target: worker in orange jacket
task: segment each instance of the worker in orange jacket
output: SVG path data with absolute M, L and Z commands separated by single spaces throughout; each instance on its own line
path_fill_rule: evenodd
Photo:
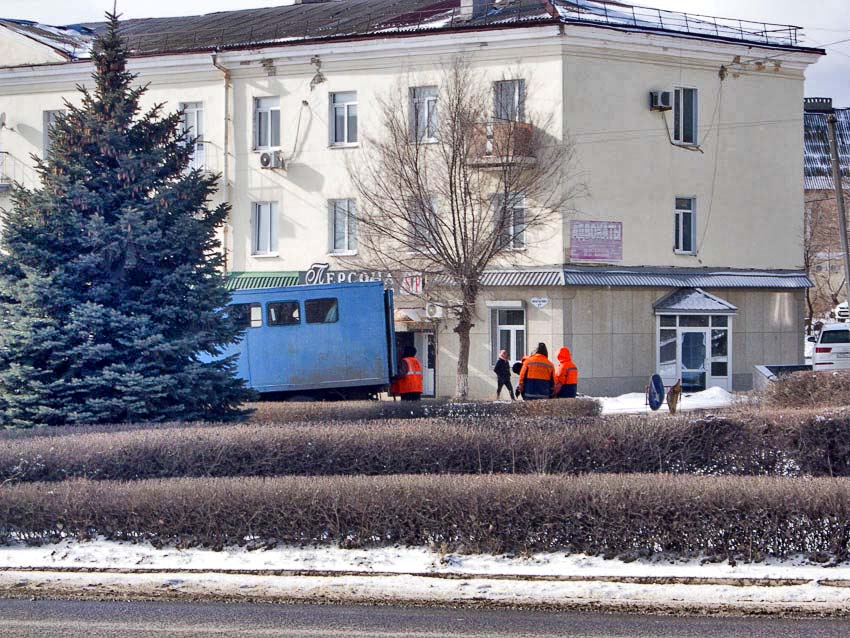
M 571 356 L 570 350 L 566 347 L 562 347 L 559 352 L 557 357 L 559 364 L 555 377 L 555 395 L 560 398 L 575 398 L 577 393 L 578 369 Z
M 423 389 L 423 381 L 421 364 L 416 357 L 416 347 L 408 346 L 401 351 L 403 356 L 400 362 L 398 373 L 393 379 L 390 389 L 390 394 L 400 396 L 402 401 L 416 401 L 420 400 Z
M 546 345 L 541 342 L 533 355 L 524 360 L 520 374 L 517 390 L 522 396 L 524 400 L 533 400 L 551 398 L 554 392 L 554 381 L 555 369 L 553 364 L 548 359 L 548 351 Z

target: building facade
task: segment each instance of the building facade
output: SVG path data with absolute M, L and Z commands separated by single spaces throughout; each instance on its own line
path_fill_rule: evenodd
M 452 58 L 462 55 L 482 82 L 493 83 L 494 106 L 521 120 L 524 111 L 550 115 L 546 132 L 556 140 L 570 139 L 576 148 L 575 174 L 586 189 L 551 227 L 528 233 L 524 246 L 501 257 L 485 276 L 470 353 L 470 395 L 484 399 L 496 392 L 492 366 L 500 348 L 516 360 L 543 340 L 553 352 L 567 344 L 580 370 L 579 392 L 599 395 L 641 390 L 656 370 L 670 383 L 682 377 L 688 390 L 751 388 L 753 364 L 801 363 L 804 292 L 810 283 L 803 268 L 803 73 L 824 51 L 800 46 L 796 28 L 723 21 L 595 2 L 451 2 L 345 0 L 181 18 L 129 21 L 122 26 L 133 54 L 130 67 L 149 88 L 145 102 L 184 112 L 184 125 L 197 135 L 195 165 L 222 174 L 218 198 L 233 205 L 223 236 L 231 285 L 238 288 L 381 278 L 397 289 L 397 327 L 402 343 L 416 345 L 425 373 L 426 392 L 448 396 L 454 392 L 457 342 L 450 313 L 426 303 L 430 282 L 415 273 L 385 273 L 369 267 L 367 255 L 359 255 L 353 212 L 359 204 L 349 175 L 367 136 L 379 133 L 381 99 L 393 91 L 409 91 L 411 112 L 438 110 L 441 72 Z M 100 25 L 66 28 L 0 20 L 0 113 L 6 113 L 0 136 L 2 177 L 33 186 L 36 176 L 29 156 L 47 152 L 50 122 L 66 101 L 78 102 L 75 85 L 90 83 L 89 46 Z M 0 207 L 10 203 L 0 185 Z

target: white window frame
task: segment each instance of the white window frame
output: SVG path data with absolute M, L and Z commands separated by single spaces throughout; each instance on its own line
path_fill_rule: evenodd
M 273 201 L 253 202 L 252 206 L 251 229 L 251 247 L 252 255 L 258 257 L 272 257 L 277 256 L 277 244 L 279 204 Z
M 52 145 L 52 141 L 50 135 L 50 131 L 58 116 L 65 113 L 66 109 L 54 109 L 50 110 L 44 110 L 42 115 L 43 125 L 43 157 L 47 156 L 48 152 Z
M 330 92 L 329 99 L 330 104 L 329 125 L 330 147 L 349 147 L 358 145 L 359 133 L 359 114 L 357 92 L 353 91 Z M 349 119 L 352 117 L 351 113 L 352 107 L 354 111 L 353 118 L 355 122 L 355 129 L 353 135 L 349 128 Z M 336 117 L 339 110 L 342 114 L 342 129 L 338 130 Z M 342 140 L 337 140 L 338 135 Z
M 674 253 L 684 255 L 697 255 L 696 197 L 692 196 L 676 196 L 674 199 Z M 690 249 L 685 249 L 684 217 L 687 213 L 691 215 Z M 690 205 L 689 209 L 679 207 L 679 200 L 690 200 Z
M 526 91 L 524 79 L 519 78 L 517 79 L 506 79 L 493 82 L 493 119 L 497 121 L 525 122 L 525 107 Z M 513 93 L 509 98 L 511 103 L 508 108 L 510 112 L 504 112 L 502 107 L 506 104 L 500 99 L 504 94 Z
M 698 137 L 698 119 L 699 111 L 698 106 L 699 102 L 697 89 L 693 87 L 683 86 L 678 87 L 674 87 L 673 130 L 673 141 L 677 144 L 685 146 L 696 146 L 699 144 Z M 684 107 L 687 90 L 691 92 L 692 110 L 693 114 L 692 125 L 686 133 L 685 128 Z
M 182 112 L 181 123 L 181 132 L 187 133 L 190 138 L 196 138 L 193 147 L 189 168 L 192 169 L 203 170 L 205 165 L 204 122 L 204 107 L 203 102 L 184 102 L 179 104 Z
M 281 113 L 279 96 L 266 96 L 264 97 L 255 97 L 253 104 L 253 149 L 258 150 L 273 149 L 281 147 Z M 265 130 L 261 125 L 265 119 Z M 275 137 L 275 123 L 277 135 Z
M 410 132 L 412 141 L 423 143 L 437 142 L 438 110 L 438 86 L 419 86 L 410 88 Z
M 703 329 L 707 331 L 707 355 L 706 388 L 715 387 L 721 387 L 731 392 L 733 386 L 733 360 L 734 346 L 733 329 L 734 315 L 721 313 L 703 315 L 709 317 L 709 325 Z M 656 314 L 655 364 L 655 370 L 662 378 L 666 386 L 681 378 L 681 354 L 680 350 L 681 338 L 681 332 L 689 328 L 680 326 L 680 319 L 683 315 L 670 313 Z M 676 335 L 675 340 L 675 377 L 670 377 L 662 374 L 661 365 L 661 330 L 675 331 Z M 714 356 L 712 349 L 712 330 L 727 330 L 727 348 L 725 356 Z M 713 376 L 711 367 L 711 363 L 727 363 L 727 376 Z M 673 326 L 662 326 L 662 317 L 673 317 L 675 321 Z M 715 317 L 726 317 L 726 327 L 715 325 Z
M 509 360 L 518 362 L 525 355 L 528 341 L 528 314 L 523 301 L 496 301 L 487 303 L 491 317 L 491 365 L 495 365 L 501 346 L 501 334 L 502 330 L 508 331 L 510 344 L 515 351 L 509 354 Z M 523 324 L 500 324 L 499 319 L 499 311 L 518 311 L 523 313 Z M 522 334 L 521 344 L 517 334 L 521 330 Z
M 335 199 L 328 202 L 329 213 L 329 248 L 331 254 L 340 255 L 353 255 L 357 253 L 356 210 L 356 201 L 352 199 Z M 337 231 L 342 223 L 342 245 L 337 244 Z
M 494 217 L 494 221 L 498 224 L 502 216 L 509 215 L 510 225 L 505 229 L 506 234 L 510 234 L 510 241 L 504 246 L 504 250 L 518 251 L 526 249 L 527 213 L 526 197 L 520 193 L 509 193 L 508 195 L 510 206 L 509 210 L 504 200 L 504 193 L 500 193 L 493 196 L 494 205 L 496 209 Z M 518 215 L 521 211 L 521 221 L 518 222 Z

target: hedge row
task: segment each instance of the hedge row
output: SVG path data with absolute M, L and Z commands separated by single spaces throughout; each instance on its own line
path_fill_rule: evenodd
M 787 375 L 768 385 L 762 393 L 763 402 L 770 407 L 779 408 L 796 408 L 838 406 L 847 406 L 850 402 L 850 370 L 835 370 L 837 371 L 798 372 Z
M 705 474 L 850 476 L 850 413 L 823 416 L 809 413 L 773 413 L 749 412 L 720 417 L 612 417 L 573 419 L 535 419 L 491 418 L 473 425 L 444 419 L 266 426 L 260 425 L 160 427 L 115 432 L 83 431 L 66 436 L 10 438 L 0 448 L 0 481 L 59 481 L 74 477 L 104 480 L 135 480 L 153 478 L 302 475 L 464 474 L 511 473 L 643 473 L 660 472 Z
M 155 544 L 202 545 L 220 549 L 227 545 L 262 544 L 335 544 L 345 547 L 402 545 L 429 546 L 444 551 L 501 553 L 547 551 L 645 557 L 660 553 L 682 557 L 702 555 L 751 560 L 804 554 L 817 561 L 846 561 L 850 547 L 850 481 L 843 479 L 782 479 L 762 477 L 704 477 L 661 475 L 592 475 L 576 477 L 528 476 L 488 476 L 288 477 L 269 479 L 179 479 L 123 483 L 74 481 L 58 484 L 22 484 L 4 488 L 0 496 L 0 541 L 21 540 L 37 543 L 68 537 L 148 540 Z

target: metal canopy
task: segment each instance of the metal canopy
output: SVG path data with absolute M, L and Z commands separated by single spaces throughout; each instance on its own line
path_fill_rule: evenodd
M 297 272 L 232 272 L 227 275 L 225 286 L 228 290 L 243 290 L 285 287 L 297 285 L 299 280 Z
M 656 315 L 665 314 L 674 314 L 678 315 L 689 314 L 714 314 L 733 315 L 737 313 L 738 308 L 726 301 L 699 288 L 681 288 L 666 295 L 654 303 L 653 307 Z

